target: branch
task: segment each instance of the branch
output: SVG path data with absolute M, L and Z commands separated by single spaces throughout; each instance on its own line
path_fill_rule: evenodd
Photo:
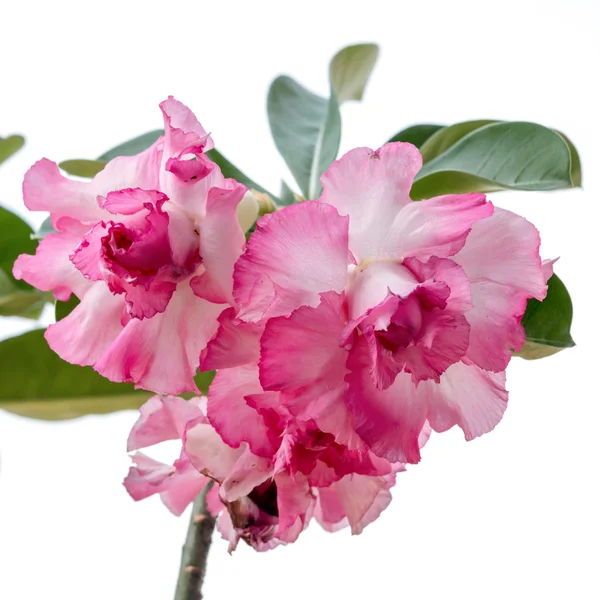
M 201 588 L 205 577 L 207 557 L 216 520 L 208 511 L 206 507 L 206 497 L 213 484 L 212 480 L 197 497 L 193 504 L 191 517 L 185 543 L 182 549 L 182 558 L 175 596 L 175 600 L 202 600 Z

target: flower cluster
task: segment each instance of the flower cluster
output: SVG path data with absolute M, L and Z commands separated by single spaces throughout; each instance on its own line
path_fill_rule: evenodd
M 89 183 L 64 180 L 54 164 L 42 159 L 26 175 L 23 194 L 29 209 L 50 211 L 56 233 L 44 238 L 35 257 L 20 256 L 14 274 L 65 301 L 72 292 L 82 301 L 69 316 L 47 329 L 48 343 L 64 360 L 93 367 L 112 381 L 128 381 L 161 395 L 195 391 L 195 370 L 218 371 L 206 397 L 187 400 L 174 396 L 154 396 L 145 404 L 128 440 L 129 452 L 169 439 L 181 439 L 183 452 L 171 467 L 136 452 L 125 486 L 136 501 L 158 492 L 169 510 L 179 515 L 211 479 L 215 484 L 208 495 L 208 506 L 232 550 L 241 538 L 259 550 L 294 541 L 313 517 L 329 532 L 348 525 L 357 534 L 389 504 L 396 474 L 418 460 L 431 431 L 442 432 L 458 424 L 468 440 L 492 430 L 506 409 L 505 370 L 513 352 L 525 343 L 521 320 L 528 298 L 544 299 L 552 266 L 540 262 L 538 230 L 523 218 L 493 206 L 483 194 L 447 195 L 413 203 L 408 194 L 423 161 L 416 147 L 405 143 L 390 143 L 376 151 L 357 147 L 335 162 L 322 177 L 323 193 L 318 200 L 298 203 L 261 217 L 247 243 L 244 232 L 256 219 L 256 202 L 242 185 L 225 177 L 204 152 L 213 145 L 210 137 L 187 108 L 171 98 L 162 103 L 166 135 L 140 155 L 115 159 Z

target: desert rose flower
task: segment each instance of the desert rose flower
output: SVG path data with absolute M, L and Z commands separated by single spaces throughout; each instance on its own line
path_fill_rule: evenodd
M 41 241 L 35 256 L 23 255 L 15 262 L 14 274 L 40 289 L 53 292 L 56 299 L 67 300 L 73 292 L 81 302 L 70 315 L 48 328 L 46 338 L 53 350 L 70 363 L 93 366 L 101 374 L 114 381 L 129 381 L 154 392 L 169 393 L 196 391 L 194 380 L 200 352 L 216 330 L 218 314 L 232 302 L 232 268 L 246 241 L 237 215 L 248 228 L 256 215 L 256 206 L 243 185 L 222 176 L 220 169 L 203 154 L 213 146 L 211 138 L 187 107 L 170 97 L 161 104 L 166 134 L 137 156 L 115 157 L 90 183 L 64 178 L 55 163 L 43 158 L 28 171 L 23 182 L 24 201 L 29 210 L 49 211 L 55 232 Z
M 365 148 L 354 149 L 332 165 L 322 178 L 323 192 L 319 201 L 298 203 L 261 219 L 234 271 L 234 297 L 240 307 L 236 317 L 248 331 L 253 327 L 260 329 L 260 350 L 254 358 L 261 390 L 280 393 L 280 400 L 297 419 L 314 422 L 322 429 L 346 440 L 354 430 L 373 452 L 391 462 L 419 462 L 419 436 L 426 422 L 439 432 L 458 424 L 468 440 L 489 431 L 501 420 L 507 401 L 504 371 L 514 350 L 518 350 L 526 339 L 520 322 L 528 298 L 545 298 L 548 269 L 542 267 L 539 254 L 540 236 L 533 225 L 511 212 L 494 207 L 483 194 L 449 195 L 413 203 L 409 196 L 412 183 L 423 162 L 417 148 L 407 143 L 390 143 L 376 151 Z M 204 350 L 223 359 L 220 367 L 240 365 L 237 354 L 226 357 L 222 348 Z M 348 410 L 351 423 L 338 417 Z M 226 324 L 222 322 L 219 336 L 224 335 Z
M 127 491 L 136 501 L 158 493 L 169 510 L 178 516 L 204 488 L 211 478 L 216 484 L 207 496 L 208 510 L 217 517 L 217 528 L 228 543 L 232 552 L 241 539 L 260 551 L 295 541 L 313 516 L 329 532 L 350 526 L 352 533 L 360 533 L 365 526 L 376 519 L 389 503 L 396 473 L 405 469 L 403 464 L 393 465 L 367 451 L 352 451 L 334 442 L 332 436 L 316 429 L 313 423 L 297 423 L 282 406 L 276 393 L 251 394 L 256 387 L 246 370 L 233 369 L 235 377 L 224 377 L 217 383 L 215 397 L 208 402 L 219 404 L 231 400 L 232 413 L 227 428 L 227 443 L 205 416 L 204 399 L 198 398 L 188 401 L 172 396 L 151 398 L 140 410 L 140 416 L 129 437 L 128 450 L 133 451 L 170 439 L 182 439 L 183 451 L 173 465 L 165 465 L 139 452 L 132 456 L 133 464 L 124 482 Z M 425 443 L 429 433 L 426 427 L 420 442 Z

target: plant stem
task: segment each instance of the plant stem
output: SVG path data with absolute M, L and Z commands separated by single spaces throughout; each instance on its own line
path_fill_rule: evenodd
M 175 595 L 175 600 L 202 600 L 201 588 L 205 577 L 207 557 L 216 520 L 208 511 L 206 505 L 206 497 L 212 486 L 213 482 L 209 483 L 193 503 L 192 512 L 184 546 L 183 546 L 180 570 Z

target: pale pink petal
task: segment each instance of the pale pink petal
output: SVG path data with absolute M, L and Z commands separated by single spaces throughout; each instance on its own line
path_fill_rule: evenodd
M 525 340 L 525 334 L 520 322 L 525 311 L 527 300 L 532 297 L 542 300 L 545 296 L 547 288 L 546 283 L 547 267 L 542 267 L 539 251 L 540 237 L 534 226 L 523 218 L 508 211 L 496 208 L 494 215 L 475 224 L 462 251 L 453 258 L 462 266 L 470 280 L 474 307 L 465 314 L 471 326 L 471 337 L 467 357 L 481 368 L 492 371 L 503 371 L 510 360 L 512 351 L 520 349 Z
M 52 349 L 62 358 L 68 362 L 81 365 L 94 365 L 99 358 L 109 349 L 122 331 L 121 316 L 125 300 L 112 294 L 101 281 L 92 284 L 79 305 L 68 315 L 55 324 L 49 326 L 44 336 Z
M 390 143 L 375 151 L 368 148 L 357 148 L 347 153 L 340 159 L 334 162 L 321 178 L 323 189 L 320 201 L 335 206 L 340 214 L 350 216 L 350 249 L 358 263 L 366 259 L 390 255 L 386 248 L 385 242 L 401 208 L 410 202 L 409 193 L 414 177 L 421 168 L 422 159 L 418 150 L 409 143 Z
M 144 499 L 156 493 L 160 493 L 164 490 L 165 484 L 175 473 L 176 470 L 174 466 L 164 464 L 138 452 L 132 456 L 133 464 L 123 483 L 131 497 L 136 501 Z
M 214 303 L 234 303 L 232 292 L 234 264 L 242 253 L 245 243 L 245 236 L 240 227 L 237 216 L 237 207 L 246 192 L 246 188 L 240 184 L 230 190 L 218 188 L 213 188 L 209 191 L 206 210 L 206 216 L 200 226 L 200 252 L 205 270 L 201 275 L 192 279 L 191 284 L 195 294 Z
M 505 411 L 508 399 L 508 393 L 505 388 L 505 372 L 493 373 L 485 371 L 474 365 L 467 365 L 461 362 L 449 367 L 440 380 L 439 384 L 428 382 L 421 383 L 419 388 L 427 397 L 429 408 L 428 420 L 435 431 L 444 431 L 457 424 L 464 432 L 466 439 L 470 440 L 492 430 L 500 421 Z
M 238 448 L 243 442 L 247 443 L 254 454 L 270 458 L 275 454 L 277 446 L 277 432 L 273 437 L 269 432 L 261 415 L 247 404 L 245 397 L 254 394 L 261 394 L 263 391 L 258 378 L 258 370 L 255 364 L 228 369 L 219 370 L 210 386 L 208 398 L 207 413 L 208 419 L 220 435 L 225 443 L 234 448 Z
M 83 237 L 80 242 L 70 254 L 70 259 L 72 263 L 81 273 L 85 278 L 94 281 L 103 280 L 105 270 L 102 260 L 102 241 L 104 237 L 108 235 L 107 229 L 110 225 L 102 221 L 92 227 Z
M 319 490 L 319 495 L 321 512 L 318 517 L 319 521 L 326 530 L 336 530 L 339 526 L 339 522 L 331 520 L 343 514 L 351 528 L 352 535 L 360 534 L 365 526 L 377 519 L 381 513 L 389 504 L 392 498 L 389 489 L 388 478 L 354 474 L 350 474 L 330 486 L 329 494 L 323 494 L 324 490 Z M 392 475 L 391 480 L 393 485 L 394 478 Z
M 222 312 L 218 317 L 219 327 L 217 333 L 202 352 L 200 360 L 200 366 L 203 371 L 235 367 L 250 363 L 256 364 L 260 357 L 260 339 L 263 329 L 260 325 L 242 321 L 235 316 L 237 311 L 232 307 Z
M 370 359 L 366 341 L 361 340 L 351 352 L 348 367 L 351 373 L 347 378 L 349 385 L 346 395 L 346 402 L 353 416 L 356 431 L 375 454 L 393 462 L 417 463 L 420 458 L 418 439 L 427 417 L 427 403 L 421 390 L 421 384 L 416 388 L 408 373 L 400 373 L 392 385 L 385 390 L 378 390 L 373 383 L 370 373 Z
M 128 215 L 132 215 L 148 207 L 148 205 L 155 207 L 160 207 L 164 202 L 168 200 L 167 196 L 158 190 L 147 190 L 138 187 L 134 188 L 127 188 L 116 191 L 109 192 L 105 197 L 99 196 L 97 200 L 100 207 L 112 214 Z
M 180 152 L 190 146 L 204 146 L 205 150 L 209 150 L 213 147 L 212 140 L 189 108 L 177 100 L 171 95 L 167 99 L 160 103 L 160 107 L 164 117 L 165 133 L 165 153 L 170 157 Z
M 487 202 L 484 194 L 473 193 L 461 195 L 447 195 L 411 203 L 404 206 L 394 223 L 387 223 L 387 229 L 380 239 L 380 251 L 376 254 L 376 258 L 389 258 L 414 257 L 425 262 L 432 256 L 446 258 L 455 254 L 462 248 L 473 224 L 491 215 L 494 210 L 493 204 Z
M 145 404 L 140 407 L 140 416 L 134 425 L 128 437 L 127 448 L 128 452 L 156 444 L 166 440 L 182 439 L 188 422 L 202 417 L 203 413 L 197 401 L 188 400 L 175 396 L 153 396 Z
M 73 292 L 81 299 L 92 284 L 76 269 L 68 258 L 77 246 L 80 240 L 79 236 L 66 232 L 62 233 L 47 235 L 37 246 L 35 255 L 22 254 L 16 260 L 13 269 L 13 274 L 16 279 L 22 279 L 37 288 L 44 291 L 51 291 L 58 300 L 67 301 Z
M 315 501 L 314 495 L 310 492 L 308 484 L 305 479 L 299 474 L 294 478 L 284 473 L 275 476 L 275 482 L 277 486 L 277 501 L 279 524 L 275 535 L 278 539 L 286 543 L 294 542 L 308 524 Z
M 69 217 L 82 222 L 95 222 L 102 219 L 106 214 L 97 204 L 93 187 L 90 182 L 72 180 L 64 177 L 55 163 L 44 158 L 34 164 L 25 175 L 23 183 L 23 195 L 24 203 L 30 211 L 47 211 L 51 213 L 53 225 L 60 217 Z
M 173 295 L 165 312 L 156 315 L 150 319 L 131 319 L 108 351 L 100 358 L 95 367 L 98 372 L 112 381 L 126 381 L 135 382 L 137 387 L 151 390 L 159 393 L 174 394 L 198 391 L 194 379 L 198 366 L 200 353 L 217 329 L 217 317 L 223 309 L 222 305 L 214 305 L 195 296 L 186 282 L 182 282 Z
M 161 494 L 161 499 L 165 506 L 176 516 L 180 516 L 202 491 L 210 480 L 206 477 L 202 475 L 194 468 L 186 457 L 184 457 L 175 462 L 176 473 L 168 482 L 166 488 Z
M 199 420 L 188 423 L 184 437 L 184 452 L 189 458 L 193 466 L 201 473 L 219 482 L 224 481 L 232 471 L 238 459 L 244 452 L 245 448 L 231 448 L 224 442 L 212 426 L 200 418 Z
M 223 501 L 227 502 L 231 502 L 248 495 L 258 486 L 272 477 L 273 472 L 271 460 L 259 457 L 252 453 L 249 448 L 245 448 L 238 458 L 235 464 L 220 485 L 220 495 Z
M 236 264 L 234 275 L 234 296 L 241 308 L 240 317 L 246 320 L 257 321 L 264 318 L 290 314 L 295 309 L 303 305 L 316 306 L 320 300 L 319 293 L 329 291 L 342 292 L 346 283 L 348 259 L 347 237 L 348 217 L 341 217 L 332 206 L 315 202 L 306 202 L 287 207 L 280 211 L 265 216 L 258 221 L 256 230 L 251 237 L 245 251 Z

